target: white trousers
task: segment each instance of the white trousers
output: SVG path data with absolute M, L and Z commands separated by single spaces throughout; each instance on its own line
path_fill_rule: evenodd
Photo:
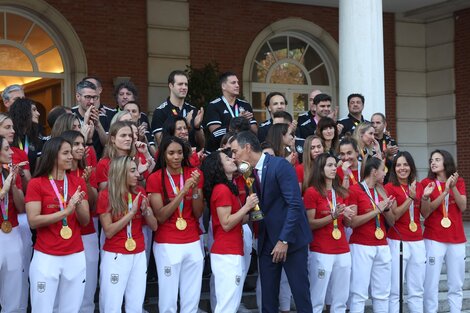
M 79 311 L 83 298 L 85 288 L 86 272 L 86 265 L 85 252 L 81 252 L 63 256 L 58 256 L 46 254 L 35 250 L 31 263 L 30 268 L 31 299 L 32 313 L 46 313 L 53 312 L 55 300 L 57 296 L 57 302 L 58 312 L 63 313 L 75 313 Z
M 424 285 L 426 266 L 426 252 L 424 242 L 425 241 L 422 240 L 418 241 L 403 241 L 403 281 L 406 281 L 407 296 L 406 296 L 408 308 L 410 313 L 423 313 L 423 303 Z M 392 257 L 391 288 L 389 306 L 389 313 L 399 313 L 399 287 L 400 289 L 399 276 L 400 256 L 399 252 L 400 240 L 387 239 L 390 249 Z
M 242 296 L 244 280 L 243 278 L 244 268 L 244 261 L 242 256 L 238 255 L 225 255 L 212 253 L 210 256 L 211 260 L 212 275 L 214 278 L 215 290 L 217 302 L 214 313 L 233 313 L 237 312 Z
M 31 261 L 33 250 L 32 236 L 27 217 L 26 213 L 18 214 L 19 229 L 22 243 L 23 247 L 22 256 L 22 263 L 23 267 L 22 276 L 22 283 L 20 308 L 20 312 L 25 313 L 27 312 L 29 296 L 29 269 Z
M 142 308 L 144 301 L 146 286 L 146 273 L 147 269 L 145 251 L 135 254 L 123 254 L 103 251 L 100 267 L 100 291 L 99 300 L 101 313 L 120 313 L 124 296 L 125 300 L 125 313 L 142 313 Z
M 314 313 L 321 313 L 324 307 L 327 290 L 330 291 L 331 299 L 331 312 L 345 312 L 346 308 L 346 303 L 349 296 L 349 289 L 351 269 L 351 253 L 335 254 L 327 254 L 315 252 L 309 252 L 309 270 L 310 292 L 313 310 Z
M 451 313 L 461 313 L 463 297 L 463 286 L 465 275 L 465 243 L 459 244 L 450 244 L 438 242 L 433 240 L 425 239 L 426 255 L 427 259 L 426 268 L 426 274 L 424 288 L 424 311 L 427 313 L 435 313 L 438 309 L 438 298 L 440 274 L 445 259 L 447 269 L 448 301 Z
M 284 268 L 283 268 L 281 272 L 280 284 L 279 299 L 279 311 L 283 312 L 290 311 L 292 294 L 288 280 Z M 258 264 L 258 275 L 256 285 L 256 299 L 258 308 L 261 313 L 262 311 L 262 295 L 260 277 L 259 262 Z M 253 242 L 256 251 L 257 249 L 257 238 Z
M 200 240 L 186 244 L 159 244 L 154 242 L 153 251 L 156 261 L 159 287 L 159 313 L 177 313 L 178 291 L 180 296 L 180 313 L 197 313 L 200 298 L 204 260 L 200 245 Z
M 23 264 L 22 260 L 23 256 L 23 247 L 19 227 L 14 227 L 11 232 L 7 234 L 0 231 L 0 302 L 2 313 L 14 313 L 19 312 L 23 287 L 23 281 L 22 277 L 23 271 Z
M 84 247 L 85 252 L 86 266 L 86 277 L 85 290 L 82 304 L 79 313 L 94 313 L 95 305 L 94 298 L 97 286 L 98 274 L 99 253 L 99 249 L 98 238 L 96 233 L 86 235 L 82 235 L 82 239 Z
M 350 244 L 350 248 L 352 260 L 352 265 L 350 291 L 350 312 L 355 313 L 364 312 L 365 302 L 368 298 L 369 285 L 370 288 L 374 313 L 387 313 L 391 286 L 391 255 L 388 245 L 375 246 L 371 246 L 356 244 Z

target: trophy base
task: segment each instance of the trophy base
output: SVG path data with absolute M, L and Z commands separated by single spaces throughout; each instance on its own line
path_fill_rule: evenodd
M 259 221 L 263 219 L 264 219 L 264 215 L 261 210 L 257 210 L 255 211 L 251 211 L 249 215 L 249 220 L 253 222 L 254 221 Z

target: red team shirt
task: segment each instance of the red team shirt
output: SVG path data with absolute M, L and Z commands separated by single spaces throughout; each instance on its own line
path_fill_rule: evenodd
M 241 207 L 241 203 L 238 196 L 234 195 L 226 185 L 222 184 L 216 184 L 213 189 L 210 203 L 214 241 L 211 249 L 211 253 L 220 254 L 225 254 L 244 255 L 242 223 L 239 223 L 230 230 L 226 231 L 222 228 L 217 211 L 217 207 L 231 207 L 231 214 L 234 214 L 239 211 Z
M 107 182 L 108 180 L 108 175 L 110 163 L 111 162 L 110 158 L 106 157 L 100 159 L 97 165 L 96 170 L 96 181 L 98 185 L 103 182 Z
M 92 234 L 96 232 L 93 222 L 89 222 L 86 226 L 82 226 L 81 229 L 81 235 L 85 235 Z M 90 186 L 98 190 L 98 185 L 96 181 L 96 175 L 94 170 L 93 170 L 90 175 L 89 180 Z M 81 178 L 83 174 L 84 170 L 82 169 L 77 168 L 76 170 L 68 172 L 71 173 L 69 174 Z M 97 212 L 90 207 L 90 216 L 92 217 L 97 216 Z M 87 189 L 83 191 L 87 192 Z
M 132 236 L 136 243 L 136 249 L 132 251 L 128 251 L 125 247 L 125 243 L 127 239 L 127 224 L 110 239 L 106 238 L 103 246 L 103 250 L 114 253 L 129 254 L 136 254 L 145 251 L 145 247 L 144 236 L 142 230 L 142 224 L 143 218 L 140 207 L 143 198 L 139 198 L 138 209 L 132 220 L 131 230 Z M 99 193 L 97 209 L 97 213 L 100 214 L 110 213 L 111 209 L 109 205 L 109 195 L 107 187 Z M 134 200 L 139 192 L 142 192 L 142 195 L 146 195 L 142 187 L 136 187 L 136 193 L 132 194 L 132 200 Z M 123 197 L 123 201 L 125 201 L 127 208 L 128 202 L 128 194 L 126 193 Z M 121 219 L 123 216 L 116 217 L 112 216 L 112 221 L 115 222 Z
M 380 213 L 380 226 L 384 234 L 384 238 L 380 240 L 375 237 L 376 225 L 376 219 L 372 218 L 367 222 L 360 226 L 354 228 L 349 243 L 352 244 L 359 244 L 371 246 L 387 245 L 387 232 L 385 226 L 384 216 Z M 348 204 L 355 204 L 358 206 L 357 211 L 357 215 L 363 215 L 374 209 L 371 201 L 366 192 L 362 189 L 360 184 L 355 184 L 349 188 Z M 369 188 L 370 193 L 374 198 L 374 190 Z M 379 201 L 383 200 L 379 193 Z
M 463 226 L 462 213 L 455 202 L 452 189 L 449 193 L 448 217 L 451 221 L 451 226 L 447 229 L 441 226 L 441 221 L 443 217 L 443 208 L 442 204 L 429 215 L 424 222 L 425 229 L 423 235 L 425 239 L 429 239 L 440 242 L 447 243 L 462 243 L 466 242 L 466 239 Z M 461 195 L 466 195 L 466 188 L 464 180 L 459 176 L 456 186 Z M 441 194 L 436 186 L 430 196 L 430 200 L 433 201 Z M 430 183 L 436 181 L 426 178 L 421 181 L 422 187 L 424 188 Z M 442 191 L 445 191 L 445 182 L 441 182 Z
M 349 179 L 349 185 L 351 186 L 357 184 L 360 180 L 358 179 L 359 175 L 358 176 L 358 171 L 357 169 L 355 170 L 351 170 L 352 173 L 354 177 L 355 181 L 350 178 Z M 342 167 L 337 167 L 337 175 L 339 176 L 341 184 L 343 183 L 344 178 L 345 174 L 342 169 Z
M 62 256 L 80 252 L 84 250 L 80 232 L 81 228 L 76 218 L 76 213 L 67 216 L 67 222 L 72 231 L 72 236 L 69 240 L 63 239 L 60 235 L 60 231 L 62 227 L 62 220 L 49 225 L 45 227 L 41 227 L 37 229 L 37 239 L 34 248 L 37 250 L 46 254 Z M 28 185 L 27 191 L 25 199 L 25 203 L 39 201 L 41 202 L 41 215 L 52 214 L 60 210 L 59 201 L 48 178 L 43 176 L 31 179 Z M 86 191 L 86 184 L 84 180 L 73 175 L 67 174 L 68 182 L 68 195 L 67 200 L 68 202 L 80 185 L 82 191 Z M 59 192 L 63 195 L 63 180 L 55 180 Z M 88 200 L 88 196 L 85 192 L 85 200 Z
M 12 188 L 10 186 L 10 189 L 8 195 L 8 222 L 9 220 L 13 228 L 14 227 L 18 226 L 18 222 L 17 215 L 18 213 L 14 204 Z M 16 177 L 15 183 L 18 189 L 22 191 L 22 185 L 21 178 L 18 174 Z M 3 214 L 0 214 L 0 224 L 4 221 L 3 216 Z M 0 179 L 0 183 L 2 187 L 0 188 L 3 188 L 3 184 L 1 176 Z M 5 180 L 8 174 L 7 173 L 3 173 Z M 0 170 L 0 175 L 2 175 L 2 173 Z M 4 201 L 5 200 L 0 200 L 0 201 Z
M 297 179 L 300 184 L 302 184 L 304 179 L 304 168 L 303 164 L 298 164 L 295 166 L 296 176 L 297 174 Z
M 24 151 L 17 147 L 10 146 L 13 152 L 12 159 L 12 163 L 14 164 L 18 164 L 25 161 L 29 161 L 28 162 L 25 166 L 21 167 L 25 170 L 30 170 L 29 160 L 27 155 Z
M 332 232 L 334 228 L 333 221 L 321 228 L 312 231 L 313 239 L 310 245 L 310 251 L 327 254 L 339 254 L 346 253 L 350 251 L 343 225 L 343 215 L 340 215 L 337 220 L 338 222 L 338 228 L 341 233 L 341 237 L 338 241 L 332 237 Z M 330 215 L 331 210 L 327 199 L 320 194 L 314 187 L 308 187 L 304 194 L 304 203 L 306 210 L 310 210 L 315 209 L 315 219 L 319 219 Z M 337 204 L 345 203 L 344 199 L 336 195 Z M 328 199 L 332 200 L 332 195 L 331 190 L 328 190 Z
M 423 239 L 422 230 L 420 219 L 420 211 L 421 199 L 423 195 L 423 187 L 418 182 L 416 185 L 416 194 L 414 202 L 414 221 L 417 226 L 417 232 L 412 232 L 409 228 L 410 220 L 409 207 L 399 219 L 395 221 L 395 228 L 400 232 L 402 240 L 407 241 L 418 241 Z M 406 201 L 407 197 L 402 189 L 402 186 L 408 195 L 409 193 L 409 189 L 408 185 L 395 186 L 391 183 L 389 183 L 384 186 L 386 191 L 389 196 L 394 196 L 397 202 L 397 206 L 400 206 Z M 394 228 L 390 228 L 388 232 L 388 238 L 396 240 L 400 240 L 400 236 L 399 236 Z
M 173 214 L 162 224 L 160 224 L 155 234 L 154 240 L 158 243 L 163 243 L 180 244 L 191 243 L 199 240 L 199 234 L 200 232 L 198 219 L 195 218 L 193 214 L 192 201 L 192 190 L 190 190 L 184 198 L 184 204 L 182 216 L 187 221 L 187 226 L 185 230 L 181 231 L 176 228 L 176 222 L 179 215 L 179 205 L 175 210 Z M 162 182 L 162 168 L 149 176 L 146 187 L 148 193 L 158 193 L 162 196 L 164 206 L 174 199 L 175 195 L 172 188 L 165 169 L 163 169 L 165 172 L 165 188 L 169 199 L 164 199 L 164 195 Z M 203 177 L 202 173 L 199 169 L 183 167 L 183 177 L 185 181 L 191 177 L 192 171 L 196 170 L 200 173 L 200 177 L 198 188 L 202 188 L 203 184 Z M 180 183 L 180 174 L 172 175 L 173 180 L 178 188 Z

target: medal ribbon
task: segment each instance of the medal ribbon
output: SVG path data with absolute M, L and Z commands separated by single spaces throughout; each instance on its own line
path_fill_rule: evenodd
M 448 209 L 449 199 L 449 195 L 448 193 L 445 197 L 444 202 L 442 204 L 443 210 L 442 208 L 444 218 L 447 218 L 448 216 Z M 441 183 L 437 180 L 436 179 L 436 184 L 440 194 L 442 194 L 443 193 Z
M 23 148 L 23 144 L 21 140 L 19 140 L 19 148 L 25 152 L 27 155 L 29 151 L 29 143 L 28 138 L 29 137 L 25 136 L 25 144 Z
M 374 210 L 375 210 L 379 202 L 379 199 L 378 194 L 375 188 L 374 189 L 374 198 L 372 198 L 369 188 L 364 180 L 361 184 L 362 184 L 373 206 Z M 381 228 L 380 223 L 380 214 L 378 214 L 377 216 L 376 214 L 375 220 L 376 228 Z
M 176 197 L 180 190 L 182 190 L 184 186 L 183 171 L 183 170 L 181 167 L 180 174 L 180 185 L 179 190 L 175 183 L 171 175 L 168 170 L 169 169 L 166 169 L 173 192 L 175 196 Z M 184 206 L 184 197 L 179 204 L 179 217 L 182 218 L 182 214 Z
M 236 103 L 234 107 L 235 113 L 233 111 L 231 106 L 228 102 L 224 96 L 222 96 L 222 100 L 223 100 L 232 117 L 238 117 L 239 115 L 238 103 L 237 105 Z
M 331 213 L 334 213 L 337 204 L 336 197 L 336 193 L 334 189 L 332 188 L 331 192 L 332 194 L 332 200 L 331 202 L 327 196 L 327 200 L 330 208 Z M 337 218 L 333 220 L 333 225 L 334 229 L 338 229 L 338 223 Z
M 349 167 L 348 169 L 348 174 L 350 178 L 353 182 L 353 184 L 357 184 L 357 180 L 355 179 L 354 174 L 353 174 L 351 169 Z M 358 161 L 357 165 L 358 169 L 357 170 L 358 180 L 360 181 L 361 164 L 362 163 Z
M 132 239 L 132 218 L 127 225 L 126 227 L 127 237 L 128 239 Z M 131 193 L 128 193 L 128 212 L 132 210 L 132 197 Z
M 4 199 L 0 203 L 1 210 L 3 218 L 4 221 L 8 221 L 8 215 L 9 197 L 9 193 L 6 193 Z M 2 190 L 3 188 L 5 179 L 3 175 L 2 173 Z M 1 192 L 1 188 L 0 190 Z
M 49 175 L 49 180 L 52 187 L 59 201 L 60 212 L 61 211 L 63 211 L 66 205 L 68 194 L 68 181 L 67 176 L 65 173 L 63 183 L 64 187 L 63 188 L 64 192 L 64 196 L 61 195 L 53 178 L 52 175 Z M 68 219 L 64 218 L 62 220 L 62 224 L 63 226 L 67 226 L 67 220 Z
M 412 201 L 409 207 L 409 211 L 410 221 L 413 222 L 414 222 L 414 201 L 415 200 L 411 199 Z M 409 197 L 409 193 L 407 193 L 403 186 L 400 186 L 402 190 L 407 198 Z M 408 189 L 409 191 L 410 187 L 408 184 Z

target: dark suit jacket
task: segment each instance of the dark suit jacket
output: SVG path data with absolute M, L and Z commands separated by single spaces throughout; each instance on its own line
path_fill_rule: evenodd
M 300 248 L 305 248 L 312 240 L 312 233 L 309 226 L 299 187 L 294 168 L 283 158 L 266 155 L 262 171 L 261 192 L 259 205 L 265 216 L 259 226 L 258 251 L 262 251 L 263 245 L 267 244 L 270 249 L 274 247 L 278 240 L 289 242 L 288 253 L 292 252 Z

